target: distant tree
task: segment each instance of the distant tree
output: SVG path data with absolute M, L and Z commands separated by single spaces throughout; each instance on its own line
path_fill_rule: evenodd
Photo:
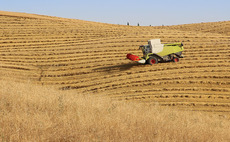
M 139 22 L 137 25 L 138 26 L 140 26 Z
M 128 27 L 129 26 L 129 22 L 127 22 Z
M 151 28 L 151 25 L 150 26 Z

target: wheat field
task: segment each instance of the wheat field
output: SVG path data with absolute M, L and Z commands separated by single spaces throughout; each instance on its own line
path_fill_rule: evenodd
M 28 83 L 45 87 L 51 87 L 58 91 L 65 92 L 73 91 L 77 94 L 109 98 L 111 101 L 120 102 L 154 105 L 157 103 L 159 107 L 163 107 L 183 111 L 187 110 L 202 113 L 215 114 L 230 121 L 230 21 L 170 26 L 158 26 L 154 27 L 146 26 L 132 26 L 108 24 L 40 15 L 0 11 L 0 80 L 5 81 L 23 83 Z M 183 53 L 185 57 L 177 63 L 162 63 L 155 65 L 141 65 L 126 59 L 126 53 L 132 53 L 141 57 L 142 52 L 138 49 L 139 45 L 147 44 L 147 40 L 156 38 L 160 38 L 163 43 L 183 42 L 185 49 Z M 5 92 L 3 84 L 1 89 Z M 11 85 L 13 90 L 15 85 Z M 3 101 L 2 96 L 0 100 Z
M 35 85 L 28 81 L 27 83 L 18 83 L 10 81 L 1 81 L 0 87 L 0 142 L 17 141 L 52 141 L 56 142 L 77 141 L 89 142 L 98 141 L 109 141 L 113 142 L 128 141 L 142 142 L 153 141 L 160 142 L 164 141 L 177 142 L 181 141 L 192 142 L 197 141 L 201 142 L 212 141 L 224 141 L 228 142 L 230 139 L 230 121 L 223 115 L 207 115 L 201 112 L 181 111 L 168 107 L 162 107 L 157 102 L 154 104 L 144 104 L 136 102 L 115 101 L 107 97 L 101 97 L 90 95 L 86 95 L 78 94 L 74 91 L 67 91 L 61 92 L 52 87 L 43 87 Z

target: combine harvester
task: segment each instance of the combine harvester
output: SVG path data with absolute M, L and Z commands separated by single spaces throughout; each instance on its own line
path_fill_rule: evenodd
M 160 39 L 153 39 L 148 41 L 148 45 L 142 45 L 141 44 L 140 49 L 142 49 L 143 55 L 141 58 L 135 55 L 131 54 L 127 54 L 127 58 L 133 61 L 137 61 L 139 63 L 146 64 L 144 63 L 148 64 L 153 65 L 151 64 L 156 64 L 159 62 L 169 62 L 167 61 L 179 62 L 179 58 L 183 58 L 182 53 L 183 49 L 184 51 L 183 44 L 181 43 L 163 44 L 162 45 Z

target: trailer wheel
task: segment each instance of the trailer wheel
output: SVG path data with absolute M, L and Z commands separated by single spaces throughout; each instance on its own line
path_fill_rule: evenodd
M 158 59 L 155 57 L 151 57 L 147 60 L 148 64 L 153 65 L 154 64 L 158 64 Z
M 173 60 L 173 62 L 179 62 L 179 58 L 178 57 L 174 57 Z

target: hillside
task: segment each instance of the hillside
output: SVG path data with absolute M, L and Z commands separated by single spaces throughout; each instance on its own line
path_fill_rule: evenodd
M 211 33 L 218 34 L 216 33 L 220 34 L 230 36 L 230 22 L 228 21 L 224 21 L 222 22 L 212 22 L 206 23 L 192 24 L 178 25 L 174 26 L 170 26 L 169 29 L 176 29 L 186 31 L 197 31 L 207 33 Z
M 202 112 L 182 111 L 169 107 L 163 107 L 146 103 L 142 103 L 131 101 L 116 101 L 112 100 L 108 97 L 101 97 L 90 95 L 77 94 L 75 90 L 69 91 L 61 91 L 48 86 L 40 86 L 29 83 L 21 83 L 9 81 L 1 81 L 0 86 L 5 86 L 0 88 L 0 142 L 7 142 L 15 141 L 26 142 L 37 141 L 67 142 L 78 141 L 87 142 L 98 141 L 123 142 L 132 141 L 143 142 L 154 141 L 158 142 L 167 141 L 173 142 L 184 141 L 188 142 L 201 141 L 219 141 L 228 142 L 230 139 L 230 122 L 225 115 L 207 114 Z
M 113 99 L 133 101 L 134 100 L 153 103 L 158 102 L 163 106 L 170 106 L 195 110 L 219 112 L 230 112 L 230 37 L 229 35 L 230 21 L 221 22 L 172 26 L 148 27 L 142 27 L 119 25 L 106 24 L 87 21 L 21 13 L 17 13 L 0 11 L 0 80 L 14 80 L 20 82 L 26 82 L 31 81 L 35 84 L 40 84 L 46 86 L 54 86 L 59 89 L 66 90 L 72 89 L 82 94 L 109 96 Z M 140 65 L 125 59 L 127 53 L 142 54 L 138 49 L 139 45 L 146 44 L 148 39 L 160 38 L 163 43 L 180 42 L 184 43 L 184 58 L 178 63 L 163 63 L 152 66 L 148 65 Z

